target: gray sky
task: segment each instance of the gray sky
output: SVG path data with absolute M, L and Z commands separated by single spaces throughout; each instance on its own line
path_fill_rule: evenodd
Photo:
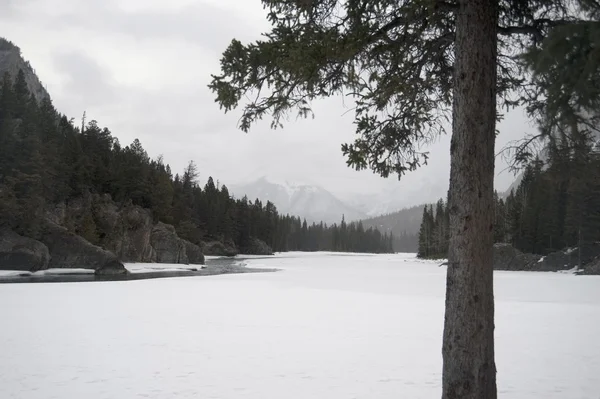
M 369 171 L 357 172 L 348 168 L 339 148 L 342 143 L 352 141 L 354 134 L 352 104 L 338 97 L 314 103 L 315 119 L 297 121 L 292 117 L 282 130 L 271 131 L 267 122 L 254 126 L 248 135 L 236 128 L 240 111 L 225 115 L 219 109 L 207 87 L 211 73 L 218 73 L 220 54 L 234 37 L 246 42 L 258 38 L 268 27 L 260 0 L 0 0 L 0 21 L 3 35 L 20 47 L 25 58 L 29 60 L 50 93 L 58 110 L 79 120 L 84 111 L 102 126 L 107 126 L 124 146 L 138 137 L 152 158 L 162 153 L 174 171 L 181 171 L 190 159 L 197 162 L 202 180 L 211 175 L 225 184 L 234 184 L 253 180 L 265 175 L 280 179 L 318 184 L 339 195 L 355 192 L 376 192 L 391 190 L 406 196 L 407 204 L 433 200 L 446 194 L 449 174 L 449 137 L 442 137 L 430 147 L 430 163 L 398 182 L 396 178 L 382 179 Z M 500 149 L 508 142 L 519 138 L 532 129 L 520 111 L 512 111 L 501 125 L 496 147 Z M 507 165 L 498 157 L 496 189 L 505 190 L 514 178 L 509 172 L 500 173 Z

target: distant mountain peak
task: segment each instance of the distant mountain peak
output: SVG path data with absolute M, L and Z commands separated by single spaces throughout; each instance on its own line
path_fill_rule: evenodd
M 310 222 L 340 223 L 343 215 L 347 221 L 357 220 L 366 217 L 366 214 L 342 201 L 323 187 L 305 182 L 291 181 L 287 179 L 276 179 L 269 176 L 263 176 L 253 182 L 232 186 L 232 192 L 237 196 L 245 195 L 249 198 L 257 198 L 264 202 L 271 201 L 277 208 L 280 213 L 300 216 Z

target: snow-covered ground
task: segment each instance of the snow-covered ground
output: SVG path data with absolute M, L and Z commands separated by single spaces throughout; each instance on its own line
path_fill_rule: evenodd
M 200 265 L 171 264 L 153 263 L 126 263 L 125 266 L 131 273 L 145 273 L 156 272 L 179 271 L 196 271 L 200 270 L 204 266 Z
M 24 271 L 0 270 L 0 277 L 35 276 L 47 276 L 70 275 L 85 275 L 94 274 L 94 269 L 72 268 L 49 268 L 51 269 L 42 270 L 34 272 Z
M 279 268 L 280 272 L 113 282 L 0 285 L 0 398 L 38 399 L 63 398 L 162 398 L 337 399 L 440 398 L 441 366 L 441 340 L 443 324 L 445 269 L 434 262 L 417 261 L 404 254 L 374 256 L 321 254 L 287 254 L 278 257 L 247 260 L 249 266 Z M 499 398 L 539 398 L 598 399 L 600 395 L 600 277 L 552 273 L 500 272 L 495 273 L 497 359 Z

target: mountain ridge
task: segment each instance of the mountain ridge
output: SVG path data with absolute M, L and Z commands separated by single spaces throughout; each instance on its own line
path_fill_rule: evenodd
M 237 197 L 246 196 L 250 198 L 257 198 L 264 202 L 269 201 L 273 203 L 282 214 L 288 214 L 297 215 L 305 219 L 310 223 L 322 221 L 329 224 L 341 222 L 343 216 L 347 222 L 366 218 L 367 214 L 347 204 L 325 188 L 315 184 L 299 183 L 292 183 L 286 180 L 278 181 L 267 176 L 263 176 L 249 183 L 236 184 L 229 187 L 232 193 Z

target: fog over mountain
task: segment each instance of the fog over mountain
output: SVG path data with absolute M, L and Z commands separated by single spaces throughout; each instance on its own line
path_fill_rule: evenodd
M 251 183 L 239 185 L 232 185 L 229 189 L 237 198 L 245 195 L 249 198 L 257 198 L 264 202 L 269 201 L 275 204 L 279 212 L 283 214 L 297 215 L 306 219 L 309 223 L 322 221 L 329 224 L 334 223 L 339 223 L 343 217 L 348 221 L 358 220 L 367 217 L 366 213 L 355 207 L 351 206 L 339 199 L 327 190 L 317 185 L 301 184 L 285 181 L 278 181 L 264 176 Z

